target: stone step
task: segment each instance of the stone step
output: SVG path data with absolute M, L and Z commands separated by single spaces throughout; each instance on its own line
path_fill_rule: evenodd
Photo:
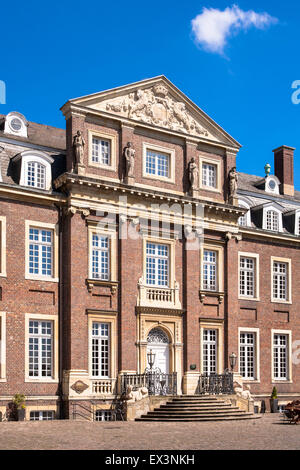
M 216 416 L 229 416 L 227 415 L 235 416 L 247 413 L 242 410 L 233 410 L 235 411 L 230 410 L 221 412 L 222 411 L 208 412 L 165 412 L 161 410 L 162 411 L 156 411 L 148 412 L 147 415 L 143 415 L 143 417 L 147 416 L 148 417 L 155 417 L 162 416 L 166 418 L 171 417 L 176 417 L 181 418 L 188 417 L 207 416 L 211 417 Z
M 173 418 L 153 417 L 147 417 L 136 418 L 136 421 L 161 422 L 198 422 L 221 421 L 244 420 L 253 419 L 257 419 L 261 418 L 261 415 L 249 413 L 250 414 L 243 414 L 239 416 L 209 417 L 193 417 L 195 418 L 186 417 L 182 419 Z
M 189 406 L 185 407 L 169 406 L 163 405 L 159 408 L 155 408 L 154 411 L 174 412 L 179 411 L 185 412 L 188 411 L 210 412 L 219 411 L 231 411 L 229 410 L 235 411 L 240 409 L 237 407 L 228 406 L 220 407 L 209 407 Z
M 196 401 L 192 402 L 184 401 L 186 402 L 171 402 L 169 401 L 165 404 L 169 405 L 173 404 L 177 406 L 204 406 L 202 407 L 209 406 L 230 406 L 230 404 L 223 402 L 218 403 L 216 402 L 207 403 L 197 402 Z

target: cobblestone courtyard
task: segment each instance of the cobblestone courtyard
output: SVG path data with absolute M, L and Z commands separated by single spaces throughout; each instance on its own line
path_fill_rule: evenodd
M 174 450 L 257 449 L 296 450 L 300 449 L 300 425 L 290 425 L 284 422 L 280 415 L 265 415 L 262 419 L 236 422 L 204 423 L 154 423 L 132 422 L 101 422 L 71 421 L 9 422 L 0 423 L 0 450 L 13 449 L 66 450 L 70 449 L 141 450 Z

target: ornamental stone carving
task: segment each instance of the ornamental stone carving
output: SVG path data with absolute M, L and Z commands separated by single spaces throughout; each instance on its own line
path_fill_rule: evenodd
M 80 132 L 79 129 L 73 139 L 73 147 L 75 160 L 75 164 L 78 165 L 78 164 L 83 165 L 83 158 L 84 148 L 85 142 L 82 136 L 81 130 Z
M 83 382 L 84 381 L 78 380 L 71 386 L 71 390 L 72 388 L 76 393 L 80 394 L 84 392 L 88 387 L 88 385 Z
M 103 102 L 104 110 L 122 115 L 122 116 L 147 123 L 167 128 L 169 129 L 199 136 L 208 136 L 208 132 L 196 121 L 186 107 L 185 103 L 181 101 L 176 101 L 169 92 L 168 88 L 161 84 L 158 84 L 148 89 L 139 89 L 121 98 L 116 98 L 108 102 Z
M 135 150 L 133 146 L 132 142 L 128 142 L 127 146 L 124 149 L 124 154 L 126 165 L 126 170 L 125 174 L 126 178 L 133 178 L 134 176 L 135 153 Z
M 238 183 L 238 175 L 236 169 L 236 167 L 235 167 L 230 170 L 228 178 L 229 178 L 229 202 L 233 202 L 237 195 Z
M 189 177 L 190 189 L 193 190 L 197 189 L 198 187 L 198 178 L 199 174 L 198 167 L 195 161 L 195 158 L 193 157 L 190 162 L 189 165 Z

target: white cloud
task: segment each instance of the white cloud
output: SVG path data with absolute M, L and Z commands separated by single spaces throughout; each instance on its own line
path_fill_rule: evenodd
M 225 45 L 227 44 L 227 39 L 234 34 L 242 30 L 247 30 L 251 27 L 254 27 L 258 29 L 264 29 L 273 24 L 277 23 L 278 19 L 271 16 L 267 13 L 257 13 L 253 10 L 245 11 L 241 10 L 236 4 L 231 7 L 228 7 L 223 11 L 211 8 L 203 8 L 202 13 L 196 16 L 192 21 L 192 29 L 195 35 L 196 40 L 206 51 L 223 54 Z

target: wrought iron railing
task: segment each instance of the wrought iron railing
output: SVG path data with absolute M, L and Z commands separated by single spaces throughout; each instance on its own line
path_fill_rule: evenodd
M 131 386 L 133 390 L 136 390 L 143 387 L 148 388 L 148 395 L 177 395 L 177 374 L 176 372 L 169 374 L 164 373 L 155 371 L 152 372 L 148 372 L 143 374 L 124 374 L 121 378 L 121 393 L 126 393 L 128 386 Z
M 234 394 L 233 379 L 233 373 L 225 370 L 224 374 L 204 374 L 200 375 L 198 384 L 198 388 L 197 392 L 200 394 L 210 394 L 214 395 L 225 394 Z

